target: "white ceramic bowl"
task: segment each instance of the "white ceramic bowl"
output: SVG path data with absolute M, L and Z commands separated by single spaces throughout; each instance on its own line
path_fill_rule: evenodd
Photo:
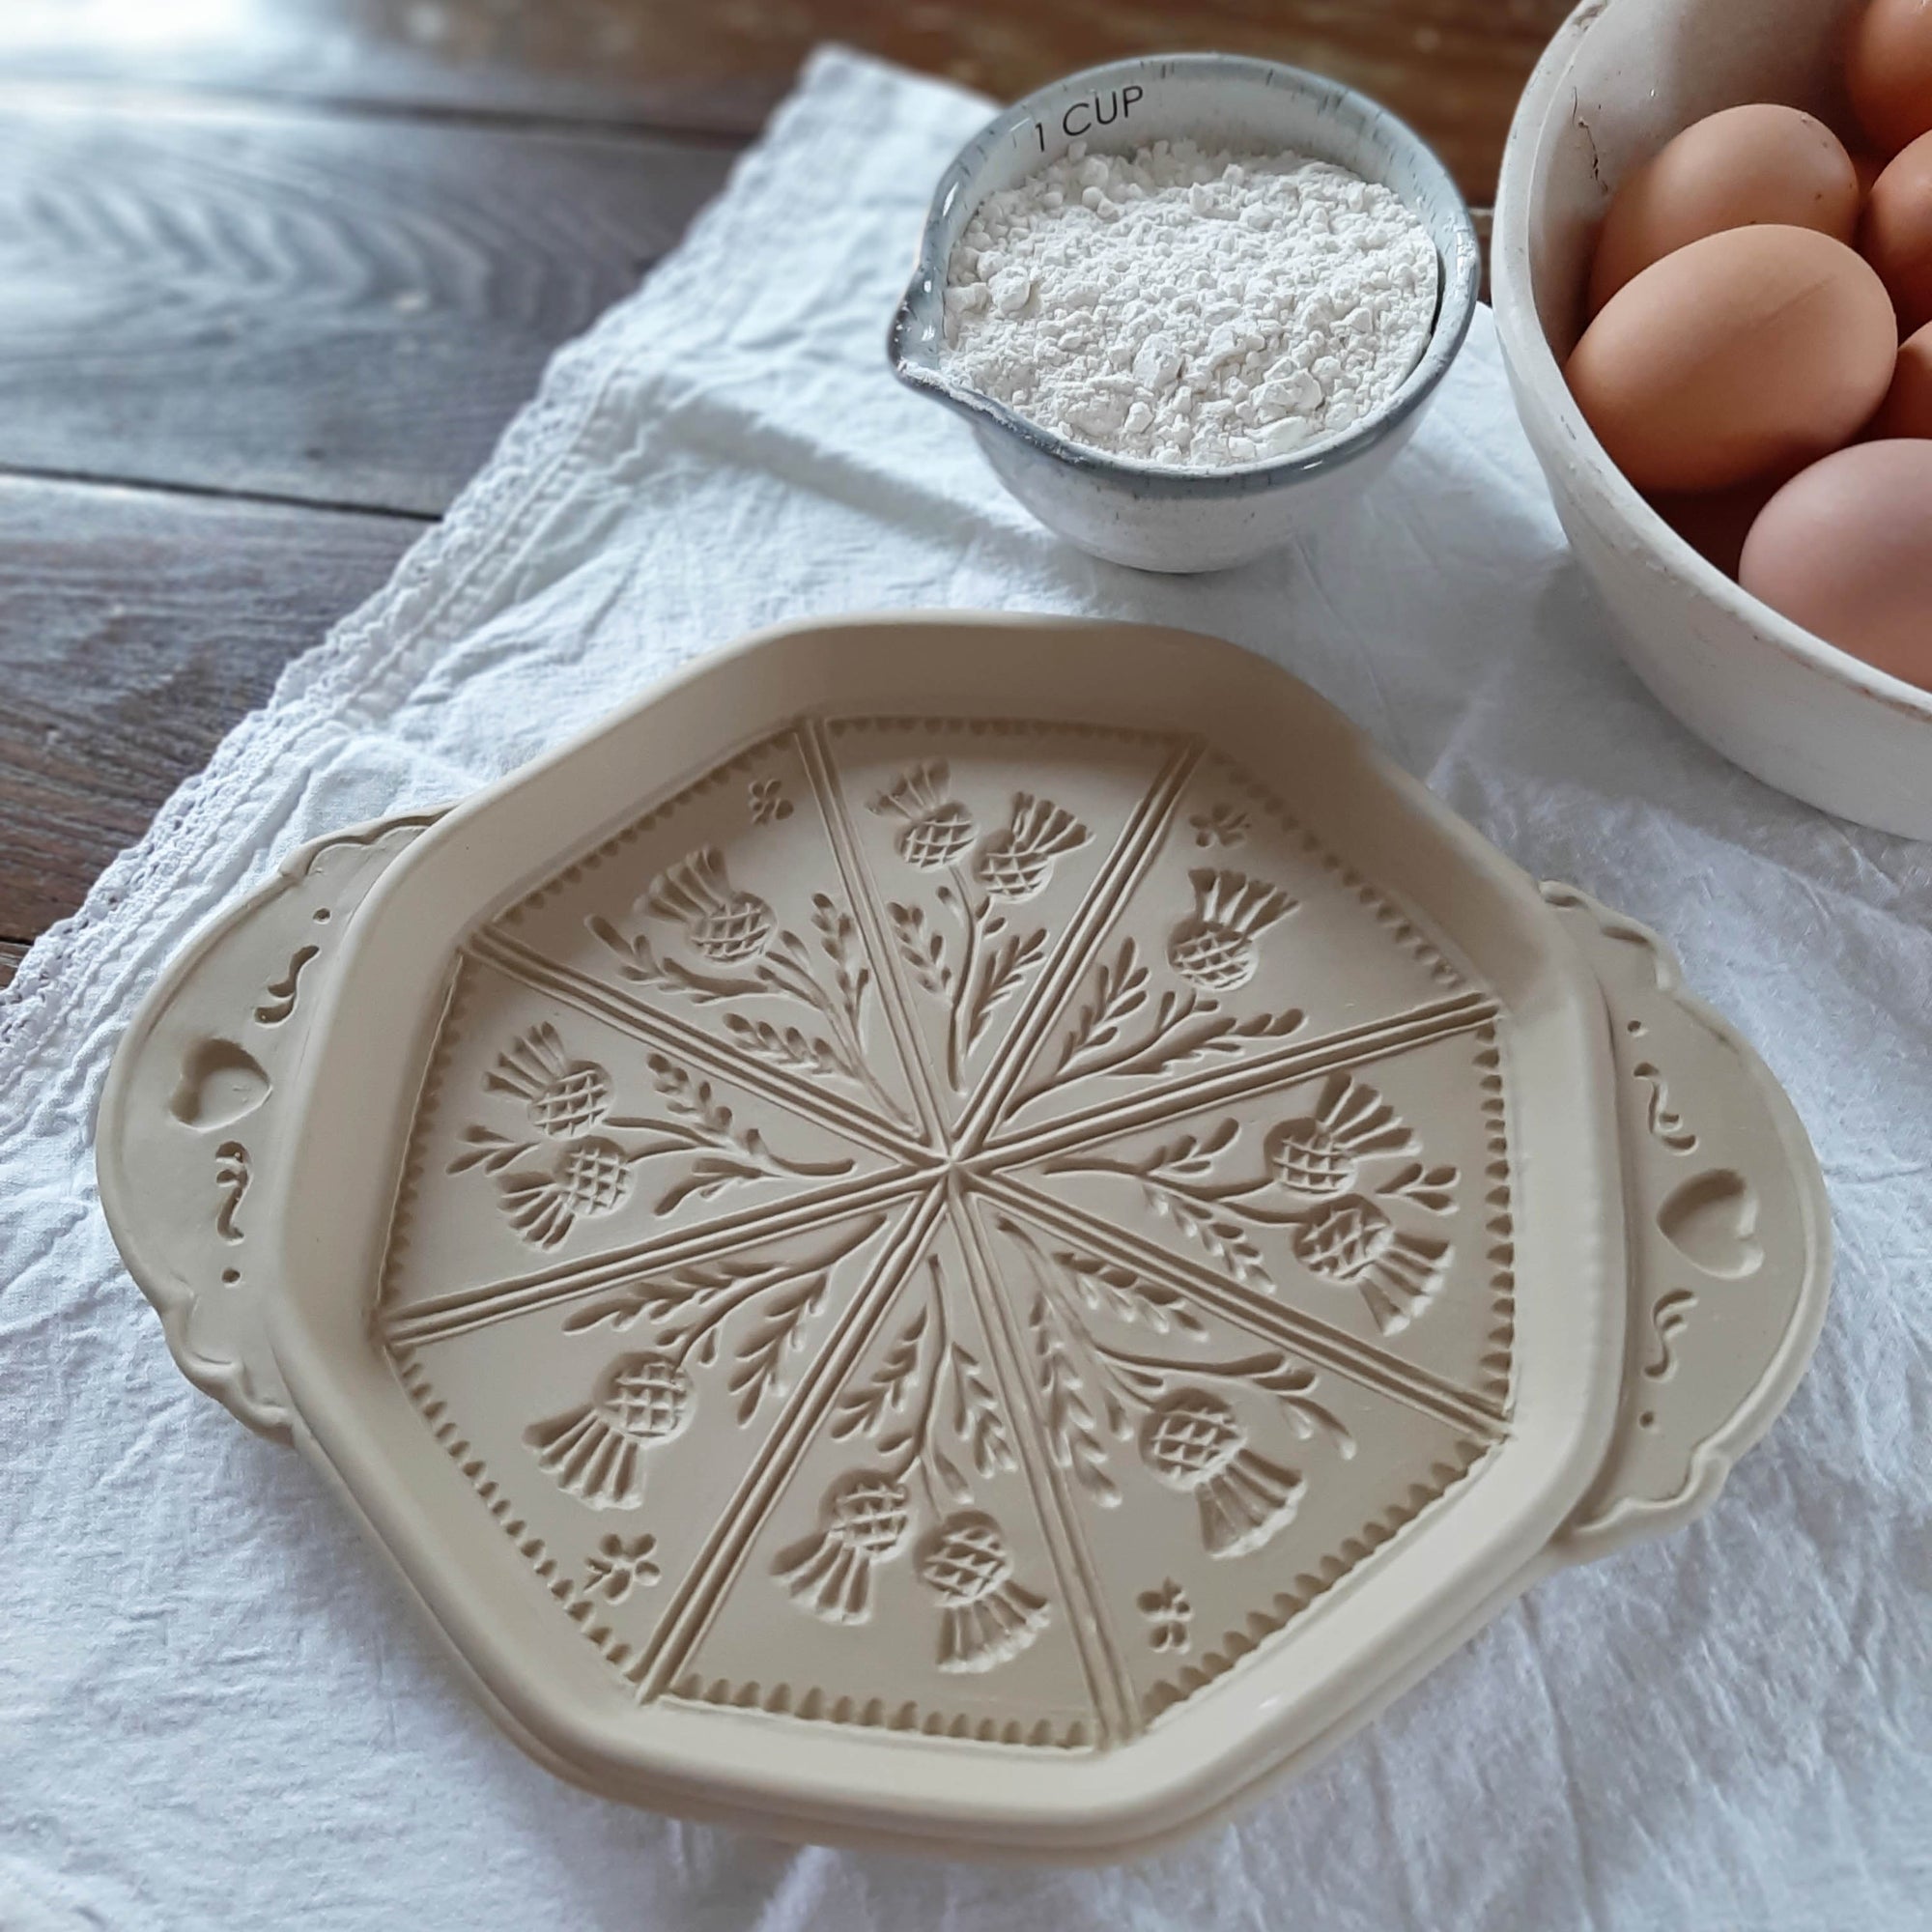
M 1001 481 L 1042 523 L 1085 551 L 1109 560 L 1154 571 L 1187 573 L 1232 567 L 1276 548 L 1373 482 L 1406 442 L 1466 335 L 1480 286 L 1480 250 L 1466 208 L 1442 164 L 1412 130 L 1368 99 L 1333 81 L 1283 65 L 1233 56 L 1203 54 L 1126 60 L 1073 74 L 1002 111 L 962 151 L 936 188 L 913 276 L 892 325 L 888 351 L 899 379 L 964 414 Z M 1425 224 L 1437 248 L 1440 276 L 1435 327 L 1421 359 L 1390 402 L 1346 433 L 1293 457 L 1219 469 L 1179 469 L 1114 457 L 1063 439 L 942 371 L 944 289 L 951 251 L 975 210 L 989 194 L 1012 186 L 1083 138 L 1094 152 L 1128 152 L 1158 139 L 1183 136 L 1211 149 L 1292 151 L 1342 165 L 1393 190 Z
M 1580 292 L 1596 227 L 1618 182 L 1688 124 L 1726 106 L 1759 99 L 1794 102 L 1843 125 L 1837 76 L 1841 31 L 1861 0 L 1585 0 L 1553 40 L 1520 103 L 1503 164 L 1492 260 L 1497 327 L 1520 412 L 1574 549 L 1614 615 L 1624 656 L 1662 703 L 1717 750 L 1770 784 L 1849 819 L 1915 838 L 1932 838 L 1932 693 L 1889 676 L 1825 643 L 1749 596 L 1673 531 L 1613 466 L 1577 410 L 1560 368 L 1580 330 Z

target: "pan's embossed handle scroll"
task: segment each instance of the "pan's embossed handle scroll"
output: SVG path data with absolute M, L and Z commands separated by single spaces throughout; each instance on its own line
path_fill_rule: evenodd
M 257 1432 L 287 1440 L 292 1421 L 263 1322 L 261 1300 L 272 1239 L 289 1080 L 299 1060 L 329 970 L 351 917 L 386 867 L 438 814 L 378 820 L 315 841 L 296 851 L 270 882 L 223 915 L 171 964 L 127 1031 L 109 1071 L 97 1124 L 97 1163 L 103 1208 L 127 1265 L 160 1315 L 169 1347 L 186 1377 Z
M 1678 960 L 1655 934 L 1566 885 L 1546 884 L 1543 892 L 1598 975 L 1604 992 L 1618 1072 L 1618 1118 L 1630 1238 L 1631 1341 L 1617 1430 L 1598 1478 L 1551 1548 L 1565 1559 L 1581 1560 L 1634 1539 L 1673 1529 L 1709 1506 L 1738 1456 L 1762 1435 L 1789 1398 L 1816 1342 L 1830 1287 L 1829 1211 L 1817 1161 L 1788 1100 L 1753 1050 L 1713 1009 L 1683 988 Z

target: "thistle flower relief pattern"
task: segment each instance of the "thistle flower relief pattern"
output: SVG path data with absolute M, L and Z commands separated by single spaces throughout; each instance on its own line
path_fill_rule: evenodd
M 1066 807 L 1026 790 L 1012 793 L 1002 820 L 986 830 L 951 789 L 952 766 L 943 759 L 911 764 L 869 802 L 873 814 L 901 822 L 893 841 L 898 857 L 914 874 L 938 875 L 907 880 L 908 895 L 890 897 L 886 908 L 900 958 L 913 985 L 944 1017 L 943 1075 L 952 1094 L 963 1095 L 971 1084 L 976 1051 L 989 1036 L 1003 1009 L 1022 997 L 1046 956 L 1050 926 L 1019 918 L 1017 909 L 1037 897 L 1053 880 L 1058 862 L 1091 844 L 1092 833 Z
M 1167 957 L 1177 973 L 1199 987 L 1226 992 L 1248 981 L 1258 969 L 1260 939 L 1293 909 L 1293 902 L 1281 889 L 1237 871 L 1202 869 L 1189 874 L 1195 900 L 1192 912 L 1173 928 Z
M 618 1356 L 602 1372 L 587 1403 L 526 1429 L 525 1438 L 542 1467 L 567 1492 L 596 1509 L 636 1507 L 643 1501 L 645 1450 L 675 1435 L 685 1425 L 693 1399 L 692 1382 L 677 1362 L 663 1353 L 647 1351 Z
M 1160 1481 L 1196 1496 L 1200 1512 L 1203 1547 L 1213 1556 L 1238 1555 L 1260 1546 L 1292 1518 L 1302 1485 L 1301 1477 L 1247 1447 L 1247 1433 L 1228 1402 L 1208 1390 L 1187 1390 L 1169 1398 L 1147 1415 L 1138 1443 L 1143 1459 Z
M 902 1483 L 884 1471 L 862 1468 L 843 1477 L 825 1493 L 814 1532 L 781 1557 L 775 1572 L 794 1601 L 820 1617 L 835 1623 L 860 1624 L 870 1615 L 873 1566 L 900 1554 L 907 1543 L 911 1524 L 911 1500 Z
M 1508 1432 L 1508 1111 L 1496 1003 L 1230 762 L 1180 735 L 991 721 L 875 719 L 806 723 L 750 750 L 564 867 L 473 937 L 444 1019 L 376 1320 L 418 1406 L 506 1532 L 505 1547 L 597 1647 L 625 1696 L 728 1705 L 757 1721 L 862 1723 L 1020 1748 L 1106 1749 L 1226 1675 L 1366 1569 Z M 517 1380 L 527 1347 L 529 1397 L 500 1438 L 472 1424 L 443 1379 Z M 412 1231 L 431 1212 L 457 1228 L 472 1280 L 417 1279 Z
M 1046 1602 L 1015 1578 L 1013 1560 L 997 1520 L 981 1512 L 961 1511 L 946 1519 L 928 1535 L 917 1558 L 918 1574 L 943 1606 L 938 1660 L 941 1670 L 976 1672 L 992 1668 L 1027 1646 L 1048 1618 Z

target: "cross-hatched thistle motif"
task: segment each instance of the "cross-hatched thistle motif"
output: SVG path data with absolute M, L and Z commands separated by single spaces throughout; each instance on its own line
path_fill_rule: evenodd
M 493 1090 L 509 1093 L 525 1100 L 531 1124 L 547 1137 L 566 1139 L 583 1132 L 605 1118 L 613 1092 L 609 1072 L 594 1062 L 570 1060 L 556 1028 L 545 1021 L 530 1028 L 499 1055 L 485 1084 Z
M 1088 830 L 1063 808 L 1026 793 L 1015 794 L 1009 825 L 992 834 L 975 856 L 974 871 L 991 897 L 1011 901 L 1025 900 L 1042 890 L 1051 875 L 1055 858 L 1088 843 Z
M 954 1513 L 924 1538 L 915 1558 L 916 1572 L 944 1605 L 938 1661 L 942 1670 L 976 1673 L 991 1669 L 1022 1652 L 1050 1620 L 1045 1601 L 1015 1580 L 1013 1560 L 998 1522 L 984 1512 L 968 1510 Z
M 716 847 L 708 846 L 697 849 L 655 878 L 642 899 L 649 913 L 683 923 L 689 945 L 704 957 L 720 965 L 739 964 L 762 953 L 777 925 L 773 909 L 761 896 L 732 888 L 723 856 Z
M 652 1350 L 621 1355 L 606 1367 L 594 1387 L 589 1402 L 555 1417 L 528 1426 L 523 1439 L 536 1454 L 539 1464 L 566 1492 L 595 1509 L 637 1507 L 644 1496 L 643 1451 L 676 1435 L 689 1420 L 695 1393 L 685 1370 L 670 1355 Z
M 1348 935 L 1430 956 L 1371 888 L 1268 810 L 1189 807 L 1199 746 L 1084 745 L 1058 766 L 1037 746 L 924 738 L 961 765 L 907 750 L 920 720 L 839 720 L 790 728 L 801 802 L 738 759 L 708 777 L 701 819 L 660 813 L 559 873 L 476 950 L 540 1005 L 471 1001 L 438 1065 L 475 1111 L 422 1121 L 414 1166 L 478 1175 L 453 1205 L 497 1228 L 492 1254 L 402 1264 L 384 1283 L 386 1335 L 467 1379 L 474 1359 L 440 1348 L 483 1320 L 535 1313 L 542 1342 L 517 1372 L 541 1382 L 494 1452 L 424 1379 L 410 1393 L 564 1610 L 638 1694 L 977 1741 L 1111 1747 L 1122 1704 L 1152 1717 L 1265 1642 L 1299 1571 L 1329 1581 L 1379 1545 L 1355 1511 L 1416 1498 L 1394 1458 L 1438 1448 L 1419 1431 L 1349 1469 L 1380 1406 L 1374 1343 L 1451 1295 L 1447 1234 L 1475 1248 L 1461 1168 L 1423 1163 L 1443 1100 L 1378 1060 L 1466 1033 L 1466 1000 L 1427 1007 L 1407 966 L 1373 972 L 1343 1001 L 1351 1030 L 1302 1055 L 1277 1043 L 1333 1020 L 1282 1005 L 1300 938 L 1318 942 L 1320 980 Z M 1360 1336 L 1361 1372 L 1289 1352 L 1265 1296 Z M 722 1488 L 701 1538 L 661 1550 L 643 1527 L 709 1466 Z M 1098 1678 L 1094 1706 L 1039 1720 L 1039 1674 L 1087 1665 Z M 587 926 L 623 982 L 585 972 L 576 935 Z M 1494 1144 L 1507 1083 L 1489 1074 L 1481 1104 Z M 778 1679 L 773 1618 L 806 1646 Z M 1490 1220 L 1508 1263 L 1508 1193 L 1492 1187 Z M 536 1356 L 592 1347 L 559 1381 Z
M 552 1247 L 565 1238 L 578 1217 L 593 1218 L 613 1212 L 626 1202 L 635 1183 L 630 1157 L 622 1147 L 606 1137 L 591 1135 L 570 1142 L 559 1153 L 553 1169 L 545 1174 L 517 1170 L 500 1176 L 497 1182 L 505 1214 L 516 1231 L 542 1247 Z
M 895 1557 L 906 1545 L 911 1525 L 910 1498 L 902 1483 L 879 1470 L 856 1470 L 838 1479 L 827 1491 L 820 1504 L 819 1526 L 815 1534 L 781 1552 L 774 1567 L 775 1576 L 798 1605 L 831 1623 L 863 1623 L 870 1613 L 872 1565 Z
M 1187 1387 L 1151 1409 L 1140 1432 L 1140 1451 L 1147 1464 L 1164 1484 L 1196 1494 L 1204 1546 L 1212 1557 L 1233 1557 L 1259 1548 L 1293 1517 L 1303 1486 L 1299 1476 L 1247 1448 L 1247 1431 L 1227 1401 L 1209 1391 Z
M 1273 1178 L 1285 1187 L 1318 1196 L 1341 1194 L 1352 1187 L 1364 1157 L 1410 1151 L 1414 1146 L 1413 1136 L 1376 1089 L 1339 1073 L 1329 1076 L 1312 1115 L 1279 1122 L 1269 1130 L 1264 1142 L 1264 1157 Z
M 1194 912 L 1175 926 L 1169 940 L 1168 959 L 1176 971 L 1191 982 L 1208 991 L 1227 991 L 1245 983 L 1258 969 L 1258 938 L 1293 909 L 1296 902 L 1277 888 L 1235 870 L 1200 868 L 1189 873 L 1195 896 Z
M 1426 1301 L 1440 1290 L 1446 1243 L 1400 1231 L 1374 1202 L 1352 1194 L 1324 1205 L 1294 1224 L 1290 1242 L 1296 1259 L 1315 1276 L 1334 1284 L 1353 1286 L 1362 1295 L 1380 1331 L 1387 1335 L 1405 1328 Z
M 1353 1196 L 1313 1213 L 1295 1227 L 1291 1241 L 1297 1259 L 1314 1273 L 1331 1281 L 1348 1282 L 1382 1257 L 1396 1238 L 1395 1225 L 1375 1204 Z
M 907 863 L 922 870 L 940 870 L 962 856 L 977 837 L 977 826 L 967 807 L 948 795 L 951 769 L 945 760 L 931 760 L 913 765 L 889 789 L 871 799 L 870 810 L 881 816 L 895 816 L 904 821 L 895 838 L 896 848 Z

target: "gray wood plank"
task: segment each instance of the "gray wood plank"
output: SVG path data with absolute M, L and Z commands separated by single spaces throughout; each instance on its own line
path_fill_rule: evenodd
M 557 116 L 750 133 L 813 44 L 833 39 L 1009 99 L 1077 68 L 1134 54 L 1208 47 L 1287 61 L 1336 75 L 1386 101 L 1439 150 L 1473 201 L 1491 200 L 1507 126 L 1523 82 L 1571 0 L 924 0 L 886 7 L 877 0 L 728 0 L 728 5 L 636 0 L 224 0 L 215 28 L 175 0 L 8 0 L 0 9 L 0 73 L 371 102 L 449 111 Z
M 0 989 L 9 984 L 15 974 L 27 949 L 25 942 L 0 941 Z
M 76 907 L 106 862 L 140 834 L 176 784 L 205 764 L 218 739 L 247 710 L 265 700 L 283 664 L 381 585 L 424 526 L 416 520 L 212 499 L 140 491 L 0 478 L 0 942 L 23 943 Z
M 786 18 L 753 0 L 762 17 L 748 20 L 745 0 L 730 8 L 658 0 L 222 0 L 218 25 L 197 24 L 190 0 L 8 0 L 0 9 L 0 79 L 366 106 L 412 114 L 447 114 L 751 135 L 788 85 L 803 52 L 821 38 L 853 39 L 838 0 L 784 0 Z
M 434 514 L 485 459 L 504 422 L 532 390 L 548 354 L 635 285 L 723 181 L 728 149 L 651 137 L 546 132 L 217 104 L 167 109 L 48 102 L 16 92 L 0 105 L 0 468 L 59 477 L 120 478 L 329 504 Z

